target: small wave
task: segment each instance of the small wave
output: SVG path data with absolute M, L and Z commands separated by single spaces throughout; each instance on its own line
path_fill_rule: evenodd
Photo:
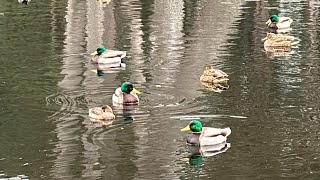
M 220 115 L 216 114 L 218 115 L 194 115 L 178 116 L 169 117 L 172 119 L 187 120 L 189 120 L 193 119 L 191 120 L 206 118 L 233 118 L 240 119 L 244 119 L 248 118 L 244 116 L 230 115 Z

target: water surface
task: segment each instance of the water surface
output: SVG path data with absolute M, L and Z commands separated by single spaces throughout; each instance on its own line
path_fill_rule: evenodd
M 33 1 L 27 6 L 11 0 L 2 0 L 0 4 L 0 31 L 0 70 L 0 129 L 0 177 L 15 177 L 35 179 L 232 179 L 316 179 L 319 175 L 319 87 L 319 2 L 314 0 L 277 1 L 199 0 L 147 0 L 113 1 L 104 8 L 97 1 L 55 0 L 43 0 Z M 207 126 L 232 128 L 232 133 L 228 140 L 230 147 L 220 154 L 210 157 L 200 157 L 190 156 L 185 145 L 185 134 L 179 131 L 190 121 L 190 116 L 203 122 Z M 291 54 L 279 56 L 265 52 L 261 40 L 267 32 L 265 22 L 272 13 L 293 18 L 292 30 L 288 34 L 295 36 L 298 42 Z M 113 107 L 117 118 L 111 126 L 100 126 L 91 122 L 88 117 L 88 108 L 105 104 L 112 105 L 111 98 L 115 89 L 126 81 L 130 81 L 142 92 L 139 106 L 123 107 Z M 95 74 L 97 67 L 89 63 L 90 55 L 100 44 L 112 49 L 127 50 L 127 56 L 124 60 L 127 65 L 126 71 L 118 70 Z M 230 75 L 229 89 L 220 93 L 209 91 L 200 84 L 199 77 L 208 64 L 221 69 Z

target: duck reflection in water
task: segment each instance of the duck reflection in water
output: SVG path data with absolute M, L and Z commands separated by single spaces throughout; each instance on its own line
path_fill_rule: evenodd
M 103 65 L 98 64 L 96 68 L 96 70 L 90 70 L 95 73 L 96 73 L 98 77 L 103 77 L 107 74 L 117 73 L 118 72 L 122 70 L 125 70 L 125 67 L 113 67 L 115 68 L 106 67 Z
M 227 151 L 231 146 L 231 144 L 226 142 L 219 144 L 215 145 L 203 146 L 186 145 L 188 146 L 188 152 L 190 153 L 189 160 L 189 164 L 195 166 L 201 166 L 203 157 L 211 157 Z

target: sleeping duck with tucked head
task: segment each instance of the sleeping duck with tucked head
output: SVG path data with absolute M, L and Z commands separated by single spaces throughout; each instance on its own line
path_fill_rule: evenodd
M 96 51 L 91 54 L 93 56 L 91 60 L 92 63 L 99 64 L 105 64 L 110 66 L 111 67 L 123 67 L 127 66 L 122 62 L 122 60 L 126 55 L 126 51 L 122 51 L 108 50 L 104 47 L 98 47 Z
M 115 118 L 115 114 L 114 116 L 113 111 L 111 107 L 107 105 L 104 106 L 100 107 L 98 107 L 90 108 L 89 111 L 89 117 L 91 118 L 95 121 L 105 121 L 114 120 Z
M 267 33 L 267 36 L 261 40 L 264 41 L 264 49 L 268 52 L 287 52 L 291 51 L 291 47 L 297 43 L 293 41 L 296 39 L 293 36 L 282 34 Z
M 187 143 L 188 145 L 205 146 L 215 145 L 219 144 L 224 143 L 226 142 L 227 138 L 231 133 L 231 129 L 229 128 L 221 128 L 203 127 L 201 122 L 196 120 L 193 120 L 184 128 L 180 130 L 184 132 L 191 131 L 191 133 L 187 138 Z
M 117 104 L 121 104 L 134 105 L 139 103 L 139 99 L 137 94 L 141 94 L 141 92 L 134 88 L 132 84 L 128 82 L 126 82 L 122 84 L 120 88 L 119 86 L 115 91 L 115 92 L 112 97 L 112 101 Z
M 221 70 L 217 69 L 215 69 L 211 66 L 208 67 L 207 66 L 203 73 L 200 77 L 200 81 L 203 82 L 214 84 L 216 84 L 228 81 L 228 74 L 227 74 Z

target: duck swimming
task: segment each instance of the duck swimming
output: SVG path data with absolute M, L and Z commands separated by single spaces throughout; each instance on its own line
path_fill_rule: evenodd
M 216 84 L 228 81 L 228 75 L 224 72 L 220 70 L 214 68 L 210 66 L 211 67 L 206 67 L 206 68 L 200 78 L 200 81 L 203 82 L 207 83 Z
M 264 47 L 267 52 L 287 52 L 291 51 L 291 47 L 295 38 L 292 36 L 281 34 L 267 33 L 267 36 L 261 40 L 264 41 Z
M 126 51 L 121 51 L 105 50 L 107 49 L 103 47 L 99 47 L 96 51 L 91 54 L 92 55 L 94 56 L 91 60 L 92 63 L 101 64 L 105 64 L 110 66 L 108 67 L 125 67 L 125 63 L 122 62 L 122 57 L 123 59 L 126 55 Z
M 180 130 L 184 132 L 192 130 L 190 131 L 192 132 L 187 138 L 187 143 L 188 145 L 205 146 L 215 145 L 219 144 L 224 143 L 226 142 L 227 138 L 231 133 L 231 129 L 229 128 L 221 128 L 223 129 L 217 128 L 207 127 L 203 127 L 201 122 L 196 120 L 193 120 L 184 128 Z
M 121 87 L 117 88 L 115 91 L 115 92 L 112 97 L 112 101 L 115 103 L 120 104 L 125 104 L 132 105 L 137 104 L 139 103 L 139 99 L 137 95 L 142 93 L 140 92 L 134 88 L 132 84 L 128 82 L 126 82 L 122 84 Z
M 290 26 L 293 21 L 290 17 L 279 17 L 276 15 L 272 15 L 266 23 L 267 24 L 269 28 L 280 29 L 290 28 Z
M 89 117 L 95 120 L 95 121 L 98 120 L 103 121 L 114 120 L 115 118 L 115 114 L 114 116 L 113 111 L 111 107 L 107 105 L 101 107 L 97 107 L 91 108 L 89 110 Z

